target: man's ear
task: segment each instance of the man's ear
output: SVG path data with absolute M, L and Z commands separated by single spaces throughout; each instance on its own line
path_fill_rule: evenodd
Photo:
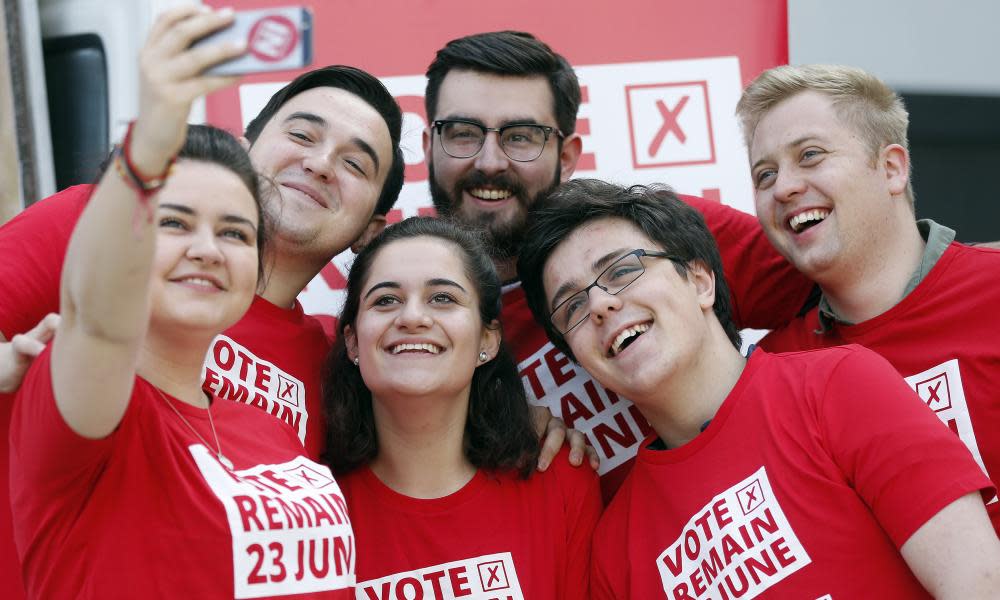
M 688 263 L 687 269 L 688 280 L 694 284 L 699 303 L 702 309 L 710 312 L 714 310 L 715 295 L 716 285 L 714 272 L 701 260 L 695 260 Z
M 885 170 L 890 193 L 895 196 L 904 194 L 908 185 L 910 174 L 910 158 L 907 150 L 898 144 L 891 144 L 883 148 L 880 154 L 880 161 Z
M 352 361 L 359 356 L 358 355 L 357 339 L 355 334 L 351 325 L 344 325 L 344 339 L 348 357 Z
M 251 146 L 251 142 L 244 136 L 239 136 L 237 139 L 242 148 L 246 151 L 249 152 Z
M 425 159 L 425 163 L 430 163 L 430 158 L 432 135 L 432 130 L 430 126 L 423 128 L 422 139 L 422 145 Z
M 560 183 L 568 181 L 575 171 L 579 159 L 582 152 L 582 137 L 575 133 L 570 135 L 563 140 L 559 158 L 560 162 Z
M 373 215 L 371 219 L 357 240 L 351 246 L 351 250 L 356 254 L 358 253 L 374 239 L 386 226 L 386 219 L 385 215 Z

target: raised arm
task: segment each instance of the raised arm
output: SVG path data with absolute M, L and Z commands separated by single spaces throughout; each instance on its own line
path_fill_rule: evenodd
M 129 179 L 129 169 L 146 182 L 165 172 L 183 143 L 186 132 L 186 121 L 193 99 L 235 82 L 232 78 L 199 76 L 208 66 L 240 54 L 241 48 L 212 46 L 188 49 L 193 41 L 231 22 L 230 11 L 213 12 L 198 6 L 187 6 L 164 13 L 154 24 L 140 55 L 140 114 L 116 159 L 104 175 L 74 230 L 63 271 L 60 294 L 61 321 L 52 346 L 52 381 L 58 409 L 69 426 L 84 437 L 99 438 L 110 434 L 121 420 L 130 398 L 138 355 L 148 323 L 150 275 L 156 236 L 152 215 L 156 207 L 156 195 L 139 192 L 137 184 Z

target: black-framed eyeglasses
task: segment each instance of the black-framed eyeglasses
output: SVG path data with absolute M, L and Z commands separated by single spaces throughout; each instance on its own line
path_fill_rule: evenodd
M 476 122 L 458 119 L 432 121 L 432 126 L 437 132 L 445 153 L 452 157 L 461 159 L 473 157 L 482 149 L 488 132 L 497 132 L 501 149 L 512 160 L 519 162 L 529 162 L 538 158 L 542 153 L 549 137 L 553 134 L 562 139 L 565 135 L 554 127 L 538 124 L 513 124 L 495 128 L 488 128 Z
M 683 259 L 664 252 L 634 249 L 616 260 L 610 265 L 589 285 L 575 293 L 555 307 L 549 318 L 552 325 L 560 334 L 564 335 L 588 319 L 591 313 L 587 310 L 590 290 L 596 287 L 611 295 L 617 295 L 640 277 L 645 272 L 641 257 L 645 256 L 669 259 L 676 263 L 684 263 Z

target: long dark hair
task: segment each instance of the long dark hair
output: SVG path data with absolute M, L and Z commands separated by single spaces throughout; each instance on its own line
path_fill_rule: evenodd
M 353 327 L 358 314 L 363 283 L 380 251 L 392 242 L 419 237 L 430 237 L 449 242 L 461 256 L 466 272 L 478 295 L 480 319 L 487 328 L 501 315 L 501 284 L 491 260 L 478 236 L 441 219 L 414 217 L 387 228 L 358 255 L 352 266 L 348 279 L 345 305 L 339 319 L 337 339 L 328 359 L 324 376 L 323 394 L 328 424 L 328 437 L 324 459 L 335 473 L 345 473 L 370 462 L 378 453 L 378 441 L 373 414 L 371 393 L 348 355 L 344 333 L 346 325 Z M 525 478 L 536 468 L 539 451 L 539 442 L 533 428 L 526 396 L 513 357 L 502 342 L 494 359 L 477 367 L 473 373 L 463 448 L 465 456 L 474 467 L 495 470 L 515 470 Z

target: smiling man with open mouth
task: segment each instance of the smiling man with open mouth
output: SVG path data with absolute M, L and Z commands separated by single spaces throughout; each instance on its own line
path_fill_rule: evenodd
M 997 409 L 996 379 L 1000 376 L 1000 320 L 990 317 L 1000 301 L 1000 287 L 994 282 L 1000 266 L 1000 251 L 956 242 L 956 231 L 927 218 L 916 219 L 907 134 L 909 116 L 900 96 L 875 76 L 855 67 L 839 65 L 778 66 L 759 75 L 746 89 L 737 107 L 749 151 L 757 214 L 763 229 L 777 250 L 821 287 L 819 305 L 767 335 L 759 344 L 768 351 L 783 352 L 858 343 L 882 355 L 905 378 L 939 419 L 965 443 L 972 455 L 995 484 L 1000 481 L 1000 413 Z M 1000 503 L 994 495 L 987 504 L 995 530 L 1000 532 Z
M 984 505 L 995 490 L 958 438 L 942 425 L 884 359 L 859 345 L 779 355 L 756 349 L 744 358 L 718 249 L 702 218 L 667 189 L 639 186 L 624 188 L 596 180 L 570 180 L 534 207 L 517 267 L 531 311 L 554 345 L 608 389 L 632 400 L 654 432 L 641 443 L 633 468 L 606 510 L 594 534 L 591 585 L 594 599 L 785 597 L 994 598 L 1000 590 L 1000 544 L 990 525 Z M 794 221 L 818 223 L 797 233 L 804 236 L 829 225 L 834 212 L 812 209 Z
M 429 68 L 426 104 L 429 126 L 424 132 L 423 142 L 433 203 L 440 216 L 450 216 L 462 224 L 484 228 L 490 236 L 490 250 L 503 282 L 515 279 L 515 261 L 523 238 L 527 211 L 535 202 L 572 174 L 582 149 L 581 137 L 574 132 L 581 91 L 567 62 L 531 35 L 515 32 L 498 32 L 457 39 L 443 48 Z

